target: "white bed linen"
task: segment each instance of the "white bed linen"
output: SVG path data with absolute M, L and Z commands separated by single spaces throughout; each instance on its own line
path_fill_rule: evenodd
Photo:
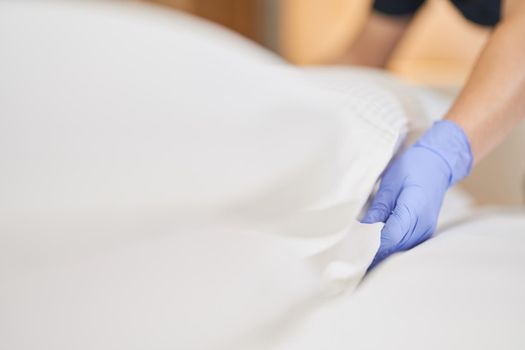
M 337 349 L 496 349 L 523 349 L 525 342 L 523 336 L 523 326 L 525 322 L 525 304 L 522 299 L 525 294 L 525 255 L 522 250 L 525 245 L 525 210 L 486 209 L 474 212 L 442 228 L 437 236 L 410 251 L 394 255 L 370 274 L 352 297 L 342 296 L 316 309 L 302 321 L 276 349 L 282 350 Z
M 99 4 L 53 5 L 27 2 L 2 2 L 0 10 L 0 102 L 0 158 L 4 168 L 0 176 L 0 347 L 12 349 L 52 348 L 57 349 L 265 349 L 374 348 L 429 345 L 423 341 L 436 334 L 428 329 L 442 327 L 444 337 L 433 344 L 466 347 L 477 329 L 484 331 L 475 344 L 487 347 L 496 344 L 496 334 L 509 337 L 505 345 L 516 345 L 517 325 L 524 320 L 510 309 L 524 289 L 519 276 L 524 264 L 515 247 L 522 243 L 523 218 L 503 215 L 444 231 L 443 235 L 406 254 L 396 256 L 371 275 L 355 297 L 348 298 L 377 248 L 380 226 L 358 225 L 354 221 L 375 181 L 397 147 L 405 129 L 422 130 L 431 120 L 420 116 L 436 113 L 436 99 L 427 93 L 427 103 L 393 79 L 373 72 L 335 69 L 294 70 L 274 56 L 217 27 L 183 16 L 141 7 L 133 8 Z M 470 211 L 468 198 L 453 192 L 444 209 L 445 223 Z M 494 320 L 478 312 L 489 299 L 484 290 L 508 299 L 503 304 L 493 303 Z M 480 250 L 495 261 L 487 274 L 479 274 Z M 456 301 L 451 284 L 461 291 L 476 286 L 476 300 L 464 291 Z M 484 285 L 487 276 L 516 291 L 506 295 L 495 283 Z M 405 326 L 413 326 L 418 335 L 407 342 Z M 436 296 L 436 289 L 446 297 L 429 304 L 424 295 Z M 327 296 L 346 288 L 348 293 L 334 300 Z M 506 227 L 509 233 L 495 236 L 495 227 Z M 459 322 L 449 317 L 458 308 Z M 490 333 L 501 323 L 510 327 Z M 469 321 L 475 325 L 458 331 Z M 496 243 L 502 250 L 489 250 Z
M 12 349 L 72 349 L 159 348 L 196 349 L 264 347 L 267 332 L 323 296 L 357 284 L 377 249 L 380 226 L 358 225 L 356 219 L 375 182 L 396 149 L 404 131 L 406 110 L 389 91 L 361 79 L 350 84 L 357 97 L 312 81 L 307 74 L 248 44 L 242 49 L 242 40 L 213 26 L 185 16 L 139 6 L 110 5 L 102 3 L 64 3 L 1 1 L 0 9 L 0 199 L 0 347 Z

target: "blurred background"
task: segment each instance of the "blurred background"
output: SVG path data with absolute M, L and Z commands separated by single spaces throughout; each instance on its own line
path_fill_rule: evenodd
M 327 63 L 344 52 L 358 33 L 370 10 L 372 0 L 141 0 L 188 12 L 228 27 L 274 51 L 293 64 L 306 65 Z M 413 23 L 388 65 L 388 70 L 406 81 L 435 88 L 452 96 L 459 90 L 466 79 L 489 34 L 489 29 L 472 23 L 464 19 L 448 0 L 427 0 L 426 4 L 414 19 Z M 525 147 L 525 122 L 522 122 L 508 139 L 488 157 L 478 164 L 471 175 L 461 185 L 475 197 L 479 204 L 523 205 L 525 201 L 525 163 L 522 151 Z
M 186 11 L 198 16 L 220 23 L 277 52 L 292 63 L 299 64 L 322 64 L 339 55 L 349 46 L 364 22 L 370 10 L 371 0 L 181 0 L 149 0 L 157 3 Z M 427 4 L 417 16 L 409 32 L 389 64 L 389 70 L 409 80 L 430 85 L 444 87 L 453 87 L 462 83 L 467 75 L 488 34 L 486 28 L 467 22 L 447 0 L 429 0 Z

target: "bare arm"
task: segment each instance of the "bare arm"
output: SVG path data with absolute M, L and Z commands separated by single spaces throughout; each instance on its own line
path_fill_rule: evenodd
M 464 129 L 470 141 L 475 161 L 479 161 L 502 141 L 525 114 L 525 2 L 518 0 L 513 1 L 507 0 L 503 20 L 495 29 L 477 62 L 466 85 L 445 118 L 454 121 Z
M 400 17 L 383 15 L 372 12 L 361 31 L 348 50 L 339 58 L 334 62 L 340 64 L 348 64 L 384 68 L 395 48 L 405 32 L 410 22 L 411 16 Z

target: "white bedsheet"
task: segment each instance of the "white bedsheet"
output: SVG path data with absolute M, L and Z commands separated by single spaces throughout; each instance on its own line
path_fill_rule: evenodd
M 356 286 L 377 250 L 380 226 L 359 225 L 356 219 L 379 175 L 400 144 L 407 121 L 405 108 L 391 92 L 364 79 L 354 79 L 344 92 L 313 82 L 307 74 L 247 44 L 242 50 L 240 38 L 180 14 L 170 14 L 137 5 L 3 1 L 0 10 L 0 204 L 0 348 L 29 349 L 40 347 L 59 349 L 169 348 L 186 349 L 242 348 L 260 346 L 266 342 L 265 331 L 293 316 L 295 311 L 331 293 Z
M 302 349 L 362 347 L 377 330 L 375 324 L 359 321 L 381 317 L 376 298 L 387 298 L 379 291 L 404 292 L 389 276 L 404 278 L 405 265 L 381 279 L 390 262 L 372 275 L 355 298 L 346 299 L 359 281 L 377 249 L 380 225 L 360 225 L 355 221 L 382 170 L 399 147 L 406 131 L 417 131 L 429 124 L 424 102 L 393 78 L 368 71 L 327 69 L 301 70 L 292 68 L 274 56 L 217 27 L 185 16 L 139 6 L 5 1 L 0 3 L 0 197 L 0 348 L 31 349 L 46 347 L 56 349 Z M 453 218 L 470 210 L 468 198 L 459 195 L 445 217 Z M 513 254 L 507 264 L 519 270 L 522 262 Z M 511 233 L 503 242 L 520 243 L 521 236 Z M 438 264 L 430 256 L 422 260 L 420 266 Z M 428 244 L 447 252 L 446 244 Z M 347 294 L 335 300 L 332 295 L 345 290 Z M 385 321 L 397 318 L 395 307 Z M 487 250 L 493 240 L 478 243 Z M 346 332 L 347 324 L 360 332 Z M 445 287 L 447 272 L 441 271 Z
M 442 228 L 435 237 L 410 251 L 393 256 L 371 273 L 353 296 L 342 296 L 316 309 L 299 323 L 291 334 L 276 349 L 282 350 L 337 349 L 474 349 L 524 349 L 523 326 L 525 322 L 525 304 L 522 299 L 525 294 L 525 255 L 522 250 L 525 245 L 525 210 L 486 209 L 474 212 Z

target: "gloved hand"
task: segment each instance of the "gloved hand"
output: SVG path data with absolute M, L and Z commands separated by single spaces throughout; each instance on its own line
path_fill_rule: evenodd
M 372 268 L 386 257 L 395 252 L 409 249 L 429 238 L 435 229 L 439 213 L 446 190 L 457 181 L 469 174 L 472 164 L 472 155 L 469 142 L 463 130 L 452 121 L 444 120 L 437 122 L 413 145 L 403 154 L 392 162 L 383 175 L 379 189 L 369 209 L 361 221 L 365 223 L 386 222 L 382 230 L 380 247 L 370 268 Z

